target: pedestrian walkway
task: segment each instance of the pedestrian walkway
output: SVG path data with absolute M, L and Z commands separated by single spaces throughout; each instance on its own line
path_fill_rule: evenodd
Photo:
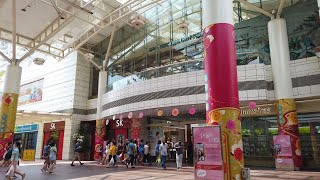
M 26 180 L 138 180 L 167 180 L 171 179 L 178 180 L 194 180 L 193 167 L 185 167 L 182 169 L 178 170 L 172 166 L 165 171 L 161 169 L 156 167 L 138 166 L 133 169 L 128 169 L 124 166 L 120 166 L 117 168 L 105 168 L 105 166 L 97 165 L 96 162 L 87 162 L 82 166 L 75 163 L 76 167 L 71 167 L 69 162 L 63 161 L 59 161 L 56 170 L 55 168 L 55 173 L 50 175 L 46 173 L 42 173 L 40 170 L 44 162 L 38 160 L 33 162 L 25 162 L 21 163 L 21 169 L 27 173 Z M 290 172 L 270 170 L 251 170 L 251 180 L 299 180 L 320 180 L 320 172 Z M 5 173 L 1 168 L 0 176 L 0 180 L 4 179 Z

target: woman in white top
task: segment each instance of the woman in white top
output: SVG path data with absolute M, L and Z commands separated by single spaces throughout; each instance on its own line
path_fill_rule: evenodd
M 48 168 L 49 173 L 53 173 L 53 171 L 52 171 L 56 165 L 57 153 L 56 143 L 53 140 L 50 144 L 50 148 L 51 146 L 50 150 L 49 161 L 50 161 L 49 170 Z

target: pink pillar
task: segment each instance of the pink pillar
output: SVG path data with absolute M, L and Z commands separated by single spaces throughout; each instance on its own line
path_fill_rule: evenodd
M 239 108 L 238 87 L 237 72 L 236 53 L 235 38 L 233 20 L 233 9 L 232 0 L 203 0 L 203 15 L 204 29 L 203 34 L 204 42 L 205 74 L 205 86 L 207 98 L 206 108 L 207 112 L 207 117 L 206 119 L 207 125 L 220 125 L 222 132 L 222 138 L 223 154 L 225 174 L 225 179 L 241 179 L 241 170 L 244 164 L 243 157 L 243 149 L 241 133 L 241 124 L 239 118 L 240 112 Z

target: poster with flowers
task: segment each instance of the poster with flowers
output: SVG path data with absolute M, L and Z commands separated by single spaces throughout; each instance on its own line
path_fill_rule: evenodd
M 195 180 L 224 180 L 224 172 L 222 154 L 221 131 L 219 126 L 207 126 L 205 127 L 197 127 L 193 128 L 194 151 L 194 155 L 195 169 L 194 167 L 195 175 Z
M 42 97 L 43 85 L 44 81 L 45 80 L 41 79 L 27 84 L 25 84 L 20 87 L 19 102 L 19 106 L 23 105 L 40 101 L 42 101 Z

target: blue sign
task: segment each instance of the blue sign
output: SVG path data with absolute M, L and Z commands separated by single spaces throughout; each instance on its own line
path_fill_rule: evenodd
M 38 124 L 31 124 L 33 125 L 18 126 L 15 127 L 15 131 L 13 132 L 17 133 L 21 133 L 30 132 L 38 131 Z

